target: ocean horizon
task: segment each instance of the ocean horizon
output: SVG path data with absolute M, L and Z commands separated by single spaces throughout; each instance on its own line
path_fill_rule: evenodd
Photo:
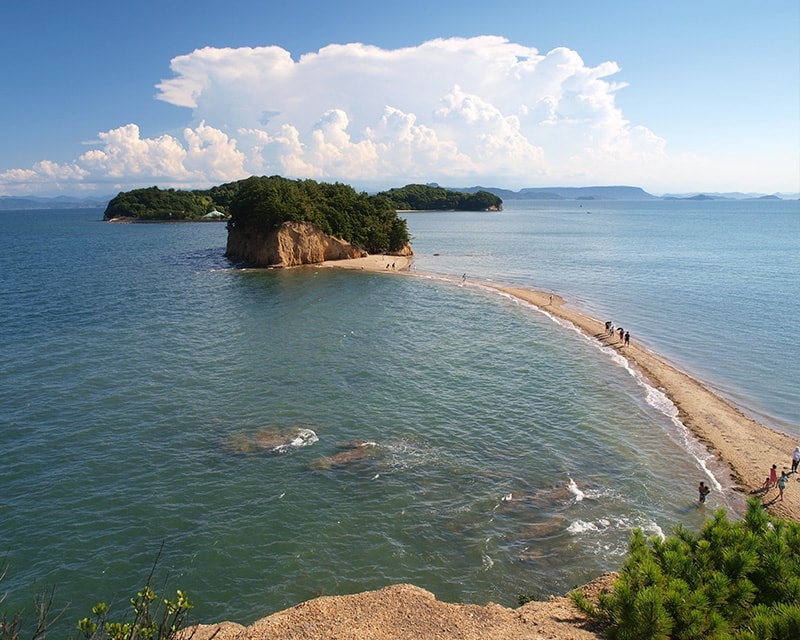
M 70 602 L 77 621 L 99 600 L 125 602 L 141 586 L 163 541 L 162 569 L 195 601 L 199 621 L 235 620 L 244 624 L 319 594 L 338 595 L 407 581 L 434 592 L 440 600 L 513 605 L 519 593 L 558 594 L 620 565 L 633 527 L 661 536 L 680 523 L 695 530 L 719 506 L 736 513 L 742 503 L 713 461 L 625 364 L 570 327 L 485 285 L 512 285 L 557 293 L 573 308 L 631 331 L 632 340 L 653 350 L 761 422 L 800 439 L 797 412 L 800 213 L 796 201 L 507 201 L 502 213 L 416 212 L 404 214 L 413 237 L 415 278 L 307 267 L 288 270 L 238 270 L 224 258 L 224 224 L 109 225 L 101 222 L 102 210 L 1 212 L 3 361 L 1 531 L 10 567 L 3 584 L 8 606 L 28 603 L 39 586 L 52 583 Z M 717 488 L 704 509 L 696 506 L 696 482 L 709 477 Z

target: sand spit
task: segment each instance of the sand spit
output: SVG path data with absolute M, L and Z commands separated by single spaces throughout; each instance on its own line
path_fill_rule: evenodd
M 800 522 L 800 474 L 791 475 L 782 501 L 778 500 L 778 488 L 763 489 L 763 485 L 772 465 L 776 464 L 779 477 L 782 470 L 790 471 L 792 453 L 800 441 L 751 419 L 735 406 L 709 390 L 700 382 L 666 362 L 662 357 L 637 343 L 636 336 L 627 346 L 618 335 L 607 335 L 604 323 L 570 308 L 563 298 L 553 293 L 510 286 L 502 286 L 478 283 L 533 305 L 554 316 L 570 323 L 627 359 L 631 367 L 641 372 L 653 387 L 665 394 L 677 408 L 679 421 L 729 470 L 732 483 L 745 495 L 760 495 L 769 513 Z M 317 266 L 374 271 L 399 272 L 416 275 L 411 257 L 375 255 L 358 259 L 327 262 Z
M 561 297 L 547 293 L 512 287 L 492 287 L 536 306 L 555 316 L 571 323 L 624 357 L 649 380 L 650 384 L 661 391 L 671 400 L 678 410 L 678 418 L 710 452 L 730 470 L 731 479 L 738 489 L 746 494 L 759 495 L 770 513 L 784 518 L 800 521 L 800 485 L 796 474 L 791 476 L 782 502 L 778 500 L 778 490 L 774 488 L 764 491 L 762 487 L 772 465 L 776 463 L 779 475 L 784 468 L 788 474 L 791 468 L 791 454 L 800 442 L 748 417 L 740 410 L 722 398 L 708 390 L 702 383 L 664 361 L 660 356 L 637 344 L 635 339 L 627 346 L 618 335 L 611 336 L 606 332 L 604 323 L 568 308 Z

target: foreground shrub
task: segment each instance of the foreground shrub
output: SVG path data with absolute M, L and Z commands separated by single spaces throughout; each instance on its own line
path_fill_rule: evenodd
M 679 526 L 674 535 L 663 540 L 655 536 L 646 541 L 640 529 L 635 530 L 630 541 L 629 554 L 611 593 L 601 594 L 595 606 L 578 591 L 570 595 L 582 611 L 608 625 L 607 634 L 611 640 L 688 639 L 721 640 L 727 639 L 748 640 L 800 638 L 800 524 L 769 517 L 763 510 L 759 499 L 750 499 L 745 519 L 739 522 L 728 521 L 723 510 L 718 510 L 696 535 Z
M 192 637 L 181 633 L 187 626 L 188 615 L 193 606 L 184 592 L 178 590 L 174 599 L 159 596 L 151 587 L 153 577 L 158 561 L 157 557 L 145 586 L 135 597 L 130 599 L 131 608 L 116 619 L 111 618 L 109 606 L 102 602 L 93 607 L 91 617 L 86 617 L 78 621 L 77 628 L 81 638 L 88 640 L 173 640 Z M 52 635 L 55 623 L 65 614 L 66 608 L 53 613 L 54 588 L 50 588 L 34 599 L 36 619 L 26 625 L 21 612 L 9 614 L 5 611 L 0 612 L 0 640 L 45 640 L 49 631 Z M 4 569 L 0 574 L 0 581 L 4 574 Z M 5 597 L 0 597 L 1 605 Z
M 172 640 L 185 627 L 188 614 L 193 606 L 184 593 L 178 589 L 176 599 L 160 599 L 147 583 L 146 587 L 130 600 L 133 612 L 132 620 L 111 621 L 108 616 L 110 610 L 105 603 L 98 603 L 92 610 L 93 616 L 81 619 L 78 623 L 78 628 L 82 636 L 88 640 Z

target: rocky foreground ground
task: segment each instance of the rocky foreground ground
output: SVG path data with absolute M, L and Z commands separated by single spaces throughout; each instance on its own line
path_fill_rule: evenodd
M 545 601 L 528 603 L 515 610 L 491 603 L 485 606 L 439 602 L 432 593 L 413 585 L 402 584 L 353 595 L 320 597 L 262 619 L 247 627 L 230 622 L 192 628 L 193 640 L 332 640 L 593 640 L 603 637 L 601 628 L 578 611 L 567 597 L 552 597 Z M 600 591 L 610 589 L 615 574 L 607 574 L 580 589 L 590 598 L 594 598 Z

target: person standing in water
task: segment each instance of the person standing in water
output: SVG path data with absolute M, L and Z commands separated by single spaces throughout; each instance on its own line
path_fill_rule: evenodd
M 701 504 L 705 503 L 707 497 L 711 491 L 709 487 L 702 481 L 700 481 L 698 489 L 699 491 L 699 503 Z

